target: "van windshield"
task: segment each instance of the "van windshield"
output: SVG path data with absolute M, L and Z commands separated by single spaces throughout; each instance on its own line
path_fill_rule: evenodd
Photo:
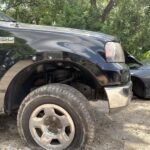
M 3 13 L 1 11 L 0 14 L 0 21 L 11 22 L 17 22 L 15 20 L 10 17 L 9 17 Z

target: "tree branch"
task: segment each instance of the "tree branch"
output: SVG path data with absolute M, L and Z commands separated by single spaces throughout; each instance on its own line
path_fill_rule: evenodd
M 108 16 L 113 8 L 116 4 L 117 0 L 109 0 L 109 2 L 105 9 L 104 9 L 103 13 L 101 17 L 102 22 L 105 22 Z
M 90 1 L 92 8 L 97 8 L 97 0 L 90 0 Z

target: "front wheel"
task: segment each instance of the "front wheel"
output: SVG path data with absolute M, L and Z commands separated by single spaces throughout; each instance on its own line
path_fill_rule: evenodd
M 90 107 L 86 99 L 80 92 L 73 88 L 67 85 L 57 84 L 53 84 L 44 86 L 30 93 L 21 104 L 18 114 L 18 126 L 19 132 L 23 140 L 33 149 L 40 149 L 42 148 L 46 150 L 61 150 L 86 149 L 91 146 L 95 135 L 94 130 L 94 122 L 92 118 L 91 113 Z

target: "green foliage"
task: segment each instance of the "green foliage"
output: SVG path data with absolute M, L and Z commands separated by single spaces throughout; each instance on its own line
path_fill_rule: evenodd
M 122 0 L 119 4 L 120 7 L 116 7 L 112 12 L 108 20 L 107 20 L 103 29 L 107 32 L 112 34 L 116 34 L 121 40 L 125 50 L 129 51 L 131 53 L 137 57 L 140 58 L 141 55 L 147 51 L 150 47 L 150 20 L 147 18 L 150 18 L 150 3 L 149 1 L 135 0 L 129 0 L 127 4 L 127 2 L 126 0 Z
M 124 49 L 128 51 L 138 58 L 142 58 L 143 54 L 146 53 L 144 56 L 147 58 L 147 54 L 150 47 L 150 1 L 148 0 L 116 0 L 117 2 L 110 12 L 109 12 L 105 21 L 102 20 L 101 17 L 107 5 L 110 1 L 106 0 L 100 0 L 102 1 L 97 0 L 96 6 L 91 5 L 90 0 L 48 0 L 40 1 L 42 0 L 26 0 L 22 1 L 18 0 L 1 0 L 0 6 L 3 6 L 4 11 L 11 16 L 19 21 L 28 23 L 32 23 L 49 25 L 69 27 L 74 28 L 85 29 L 94 31 L 103 32 L 110 34 L 115 35 L 120 39 L 121 39 Z
M 150 59 L 150 50 L 148 51 L 147 52 L 143 54 L 142 59 Z

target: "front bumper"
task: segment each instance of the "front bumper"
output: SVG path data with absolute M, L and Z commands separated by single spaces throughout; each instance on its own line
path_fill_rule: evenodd
M 108 99 L 109 106 L 109 110 L 110 112 L 114 112 L 118 111 L 123 108 L 127 106 L 128 106 L 129 102 L 130 103 L 132 96 L 132 82 L 129 82 L 129 83 L 123 86 L 117 86 L 109 87 L 105 87 L 105 91 L 107 95 Z

